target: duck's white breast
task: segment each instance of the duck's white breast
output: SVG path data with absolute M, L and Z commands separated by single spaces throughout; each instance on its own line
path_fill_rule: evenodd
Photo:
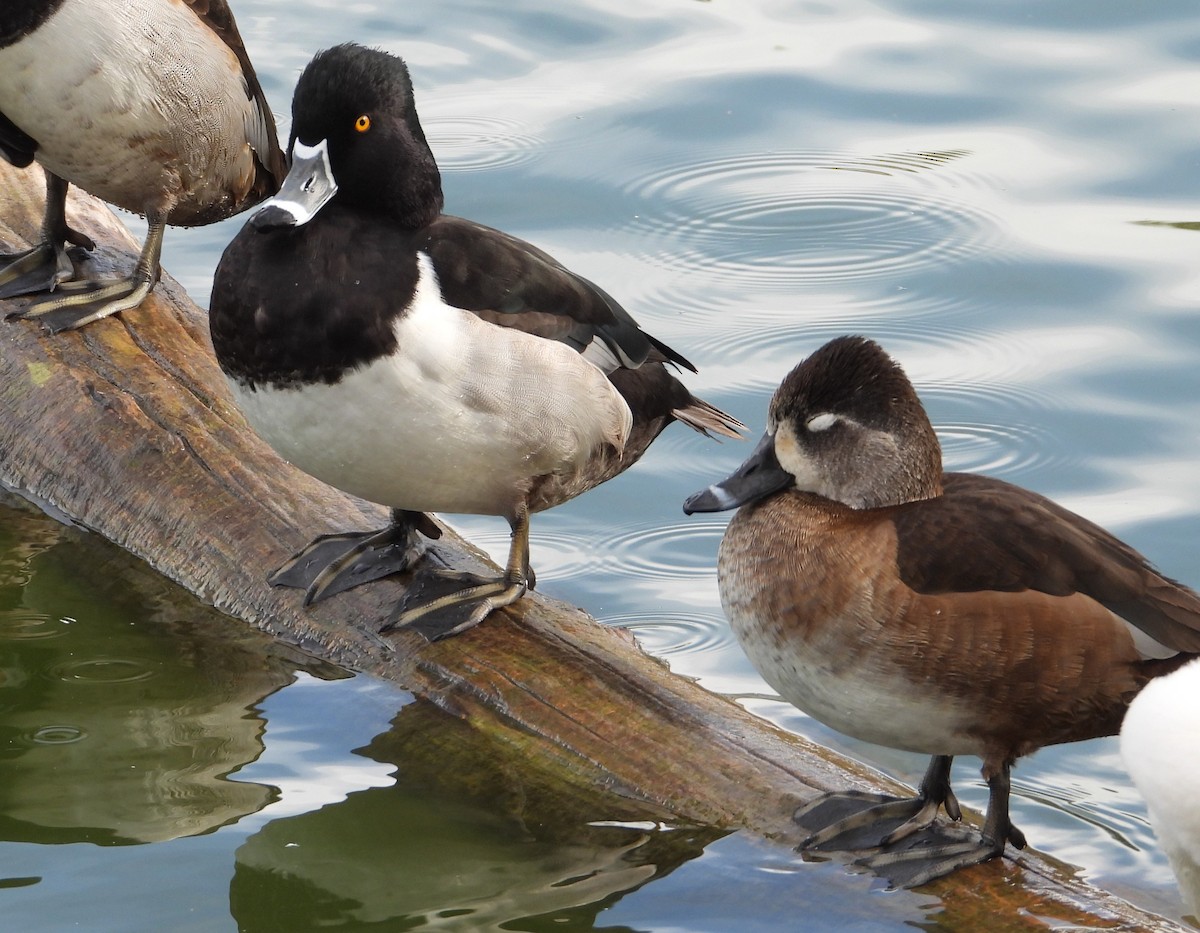
M 337 384 L 314 384 L 296 388 L 247 387 L 231 381 L 236 401 L 254 427 L 283 457 L 318 478 L 358 496 L 393 507 L 416 510 L 510 515 L 536 476 L 580 472 L 603 445 L 622 447 L 632 424 L 630 409 L 602 372 L 566 345 L 486 323 L 472 314 L 443 304 L 428 257 L 419 256 L 420 282 L 410 309 L 396 321 L 397 352 L 345 375 Z

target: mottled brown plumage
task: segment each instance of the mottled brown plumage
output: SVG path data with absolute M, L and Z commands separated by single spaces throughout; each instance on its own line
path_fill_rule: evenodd
M 883 816 L 913 818 L 884 839 L 885 851 L 870 862 L 900 883 L 916 884 L 1000 853 L 1006 841 L 1025 842 L 1007 818 L 1008 772 L 1014 760 L 1043 746 L 1116 734 L 1130 700 L 1151 678 L 1173 670 L 1200 651 L 1200 595 L 1156 572 L 1141 555 L 1096 525 L 1036 494 L 987 476 L 942 473 L 937 437 L 903 372 L 877 345 L 861 338 L 839 338 L 799 365 L 783 382 L 771 403 L 767 435 L 749 462 L 727 480 L 688 500 L 688 512 L 740 507 L 719 548 L 719 576 L 723 605 L 739 641 L 764 678 L 787 700 L 839 731 L 864 740 L 935 756 L 920 797 L 903 808 L 870 806 L 813 834 L 820 844 Z M 899 855 L 888 848 L 927 829 L 940 804 L 958 811 L 948 781 L 950 756 L 979 755 L 993 794 L 982 844 L 921 844 Z
M 38 318 L 51 330 L 76 327 L 138 305 L 157 282 L 164 225 L 196 226 L 224 219 L 276 192 L 286 172 L 286 160 L 278 144 L 273 117 L 226 0 L 24 0 L 0 12 L 0 156 L 21 168 L 36 159 L 47 174 L 47 204 L 41 241 L 30 250 L 0 258 L 0 297 L 55 292 L 17 315 Z M 147 219 L 148 231 L 138 263 L 130 277 L 99 284 L 77 276 L 63 244 L 92 248 L 93 244 L 66 224 L 64 203 L 70 183 Z

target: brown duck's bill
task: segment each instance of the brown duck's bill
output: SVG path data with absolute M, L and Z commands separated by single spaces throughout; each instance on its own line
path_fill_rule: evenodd
M 794 478 L 781 467 L 775 455 L 774 434 L 767 432 L 760 440 L 750 455 L 737 470 L 725 479 L 693 495 L 686 500 L 683 507 L 685 514 L 722 511 L 736 508 L 788 487 Z

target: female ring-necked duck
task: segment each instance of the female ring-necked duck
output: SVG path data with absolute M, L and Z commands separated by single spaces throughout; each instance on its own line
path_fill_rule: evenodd
M 1152 677 L 1171 672 L 1200 650 L 1200 596 L 1154 571 L 1141 555 L 1099 527 L 1036 494 L 987 476 L 943 472 L 939 442 L 916 393 L 899 366 L 875 343 L 860 337 L 842 337 L 821 348 L 787 375 L 770 403 L 766 433 L 748 460 L 730 477 L 687 500 L 686 513 L 738 508 L 719 549 L 718 573 L 722 604 L 740 644 L 763 677 L 784 699 L 840 732 L 874 743 L 934 755 L 916 798 L 896 802 L 876 795 L 833 794 L 797 811 L 797 822 L 812 833 L 801 847 L 831 844 L 842 850 L 878 844 L 883 848 L 863 861 L 898 884 L 913 886 L 1001 854 L 1007 841 L 1023 848 L 1024 838 L 1009 819 L 1010 768 L 1018 758 L 1043 746 L 1116 734 L 1129 702 Z M 949 782 L 952 755 L 979 755 L 991 794 L 982 838 L 933 823 L 940 806 L 956 821 L 961 814 Z
M 287 170 L 271 114 L 226 0 L 7 0 L 0 8 L 0 155 L 19 168 L 37 160 L 46 172 L 47 195 L 41 242 L 25 252 L 0 257 L 0 299 L 45 291 L 57 292 L 13 317 L 38 317 L 50 332 L 77 327 L 140 304 L 157 282 L 164 225 L 196 226 L 227 218 L 273 194 Z M 111 203 L 147 217 L 149 232 L 130 278 L 103 282 L 78 280 L 65 244 L 92 249 L 95 243 L 66 223 L 65 204 L 68 185 L 72 183 Z
M 1195 917 L 1200 918 L 1200 809 L 1197 805 L 1197 790 L 1200 786 L 1200 660 L 1194 660 L 1168 675 L 1156 679 L 1145 687 L 1132 702 L 1122 724 L 1120 744 L 1122 759 L 1136 786 L 1146 802 L 1153 827 L 1177 877 L 1185 902 Z
M 683 357 L 647 333 L 604 291 L 521 239 L 444 213 L 440 174 L 417 117 L 409 74 L 401 58 L 348 43 L 317 54 L 300 77 L 293 99 L 292 168 L 277 197 L 259 209 L 226 250 L 217 270 L 209 313 L 213 344 L 237 402 L 256 431 L 288 461 L 332 485 L 393 509 L 392 524 L 380 532 L 323 536 L 273 574 L 271 583 L 306 588 L 306 603 L 407 567 L 421 551 L 419 532 L 436 537 L 439 528 L 422 513 L 433 511 L 501 515 L 511 523 L 512 544 L 503 578 L 433 572 L 420 573 L 385 629 L 408 624 L 435 638 L 463 631 L 522 596 L 531 581 L 528 551 L 529 516 L 590 489 L 632 465 L 671 420 L 735 438 L 741 423 L 693 396 L 667 369 L 669 363 L 695 370 Z

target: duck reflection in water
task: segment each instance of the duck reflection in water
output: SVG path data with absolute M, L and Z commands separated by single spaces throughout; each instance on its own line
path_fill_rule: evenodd
M 808 834 L 801 849 L 848 851 L 896 885 L 913 886 L 1000 855 L 1008 843 L 1024 848 L 1026 838 L 1009 820 L 1010 770 L 1017 759 L 1043 746 L 1117 734 L 1130 701 L 1153 678 L 1170 673 L 1200 652 L 1200 595 L 1156 572 L 1141 555 L 1099 527 L 1039 495 L 987 476 L 943 472 L 939 442 L 913 387 L 899 366 L 876 344 L 858 336 L 832 340 L 790 372 L 770 402 L 766 433 L 748 460 L 733 475 L 686 500 L 686 513 L 738 509 L 720 545 L 718 571 L 722 604 L 741 646 L 766 681 L 786 700 L 838 731 L 862 740 L 934 756 L 914 799 L 857 793 L 828 794 L 797 811 L 796 820 Z M 991 796 L 982 835 L 936 821 L 940 807 L 956 822 L 962 815 L 949 781 L 955 755 L 980 756 Z

